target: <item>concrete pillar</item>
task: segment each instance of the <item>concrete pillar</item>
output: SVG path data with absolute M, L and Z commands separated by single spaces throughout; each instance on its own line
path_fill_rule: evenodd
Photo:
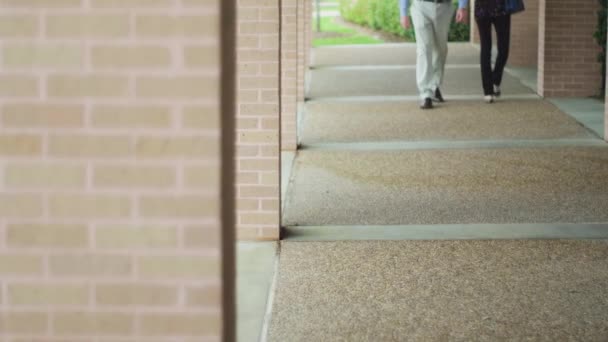
M 296 136 L 296 119 L 298 103 L 298 34 L 298 0 L 281 0 L 281 86 L 280 90 L 281 94 L 281 151 L 295 151 L 297 147 Z
M 540 95 L 546 97 L 584 97 L 597 95 L 600 88 L 601 76 L 601 66 L 597 61 L 600 48 L 593 38 L 597 23 L 597 13 L 600 8 L 599 2 L 590 0 L 573 2 L 569 0 L 539 0 L 539 21 L 538 90 Z
M 2 246 L 0 273 L 3 289 L 0 320 L 0 340 L 47 341 L 149 341 L 155 338 L 165 341 L 234 341 L 234 290 L 232 162 L 233 131 L 234 0 L 177 1 L 85 1 L 69 1 L 1 1 L 0 53 L 2 60 L 0 123 L 0 230 Z

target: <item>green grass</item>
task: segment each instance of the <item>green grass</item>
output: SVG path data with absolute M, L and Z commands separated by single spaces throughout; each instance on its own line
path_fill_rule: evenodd
M 325 17 L 327 18 L 321 18 L 321 32 L 330 32 L 339 34 L 339 37 L 323 38 L 318 38 L 313 41 L 313 47 L 336 45 L 367 44 L 373 44 L 382 43 L 382 41 L 372 37 L 360 34 L 354 29 L 340 25 L 334 22 L 333 18 Z M 313 20 L 313 29 L 316 30 L 316 20 Z
M 321 18 L 321 32 L 331 32 L 345 34 L 357 34 L 356 30 L 338 24 L 334 22 L 333 18 L 327 17 L 323 17 L 325 18 Z M 317 20 L 313 18 L 313 30 L 316 30 L 317 26 Z
M 328 11 L 339 11 L 339 5 L 337 4 L 330 6 L 325 6 L 321 7 L 321 12 Z M 316 11 L 316 9 L 314 10 Z M 316 14 L 316 12 L 314 13 Z
M 330 38 L 318 39 L 314 40 L 313 45 L 315 47 L 337 45 L 344 45 L 375 44 L 382 43 L 382 41 L 372 37 L 356 35 L 356 36 L 343 37 L 335 38 Z

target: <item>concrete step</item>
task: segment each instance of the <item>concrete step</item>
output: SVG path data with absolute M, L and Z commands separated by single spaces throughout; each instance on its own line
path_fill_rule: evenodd
M 336 66 L 359 65 L 416 65 L 416 47 L 415 43 L 394 43 L 392 44 L 362 45 L 350 46 L 336 46 L 320 47 L 312 49 L 312 58 L 311 65 L 313 68 L 317 67 Z M 479 51 L 473 47 L 468 43 L 450 43 L 447 64 L 479 64 Z
M 581 223 L 608 222 L 608 145 L 597 147 L 504 148 L 371 151 L 300 151 L 295 162 L 287 195 L 283 220 L 283 226 L 368 225 L 400 225 L 542 223 Z
M 504 100 L 491 105 L 484 104 L 479 101 L 450 101 L 439 105 L 432 111 L 420 110 L 417 102 L 405 101 L 364 101 L 307 103 L 301 126 L 301 142 L 304 146 L 327 143 L 380 142 L 405 141 L 506 139 L 554 139 L 591 137 L 590 133 L 575 120 L 562 112 L 552 104 L 541 100 Z
M 277 286 L 270 325 L 269 341 L 561 341 L 605 341 L 608 325 L 608 243 L 604 241 L 436 241 L 328 242 L 318 243 L 282 242 Z
M 337 97 L 375 96 L 418 96 L 416 81 L 416 71 L 414 67 L 401 67 L 397 66 L 387 67 L 342 67 L 315 69 L 310 71 L 311 75 L 307 95 L 308 99 L 313 99 Z M 465 67 L 459 67 L 447 65 L 442 90 L 448 99 L 451 95 L 483 96 L 480 68 L 475 66 Z M 525 86 L 517 79 L 505 73 L 502 85 L 502 92 L 506 95 L 536 95 L 531 89 Z

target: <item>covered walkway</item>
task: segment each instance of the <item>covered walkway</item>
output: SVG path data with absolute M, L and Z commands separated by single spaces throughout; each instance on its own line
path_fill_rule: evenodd
M 561 340 L 573 337 L 601 341 L 608 329 L 608 290 L 601 286 L 608 278 L 606 235 L 608 215 L 608 145 L 591 129 L 523 84 L 514 73 L 505 76 L 502 100 L 490 106 L 481 101 L 480 76 L 475 47 L 469 44 L 454 44 L 450 48 L 444 91 L 447 102 L 428 112 L 417 108 L 413 44 L 374 47 L 340 47 L 315 49 L 305 108 L 299 119 L 300 147 L 289 173 L 283 216 L 285 240 L 281 243 L 279 268 L 269 335 L 271 341 L 330 340 L 334 341 L 401 340 L 486 340 L 507 339 Z

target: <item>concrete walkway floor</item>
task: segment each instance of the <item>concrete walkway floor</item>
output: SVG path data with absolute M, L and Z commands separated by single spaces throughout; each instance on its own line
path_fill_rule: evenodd
M 551 147 L 547 148 L 502 148 L 371 151 L 301 151 L 295 164 L 283 219 L 285 226 L 362 225 L 405 225 L 503 223 L 571 223 L 608 222 L 608 147 Z
M 283 221 L 287 238 L 280 247 L 278 278 L 269 328 L 268 341 L 333 341 L 605 341 L 608 332 L 608 243 L 601 239 L 608 237 L 608 145 L 582 125 L 567 103 L 547 102 L 536 95 L 530 72 L 506 74 L 502 88 L 504 96 L 496 105 L 482 104 L 478 50 L 468 44 L 451 44 L 443 92 L 448 101 L 431 111 L 419 111 L 415 75 L 415 48 L 413 44 L 391 44 L 369 47 L 315 48 L 307 91 L 309 99 L 299 119 L 299 137 L 302 144 L 294 159 L 285 158 L 285 183 Z M 361 241 L 318 242 L 337 238 Z
M 415 67 L 401 66 L 372 67 L 355 66 L 351 67 L 335 67 L 310 70 L 311 79 L 307 97 L 311 99 L 316 99 L 328 97 L 381 96 L 399 96 L 410 95 L 417 96 L 418 92 L 416 84 L 416 72 Z M 445 79 L 442 91 L 446 96 L 457 95 L 465 95 L 482 97 L 481 78 L 479 67 L 475 65 L 471 66 L 453 66 L 447 65 L 445 75 Z M 503 81 L 502 88 L 505 94 L 518 95 L 535 95 L 534 92 L 509 74 L 505 74 Z
M 432 241 L 303 243 L 297 242 L 283 242 L 280 260 L 280 268 L 269 337 L 271 342 L 345 341 L 605 341 L 608 334 L 608 246 L 606 241 L 551 241 Z
M 476 101 L 450 101 L 439 106 L 431 112 L 419 109 L 418 103 L 410 101 L 383 101 L 311 102 L 306 105 L 305 115 L 301 129 L 301 141 L 303 145 L 339 142 L 371 142 L 449 140 L 512 139 L 549 139 L 572 138 L 592 138 L 591 134 L 575 120 L 548 102 L 536 100 L 505 100 L 492 105 L 483 105 Z
M 336 46 L 331 46 L 313 49 L 311 67 L 318 68 L 332 66 L 350 66 L 373 65 L 395 65 L 399 66 L 416 64 L 416 48 L 415 43 L 397 43 L 393 44 L 381 44 L 372 46 L 366 45 Z M 452 65 L 477 65 L 479 62 L 479 52 L 468 43 L 450 43 L 449 48 L 449 59 L 448 63 Z

